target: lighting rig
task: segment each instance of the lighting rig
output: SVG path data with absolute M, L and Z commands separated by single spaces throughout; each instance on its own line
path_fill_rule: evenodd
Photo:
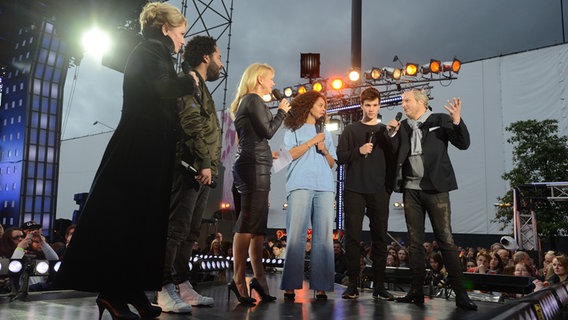
M 431 59 L 429 63 L 424 64 L 410 63 L 403 64 L 396 55 L 392 62 L 399 62 L 400 67 L 374 67 L 363 72 L 356 68 L 351 68 L 346 76 L 336 76 L 322 79 L 319 74 L 319 54 L 301 54 L 301 70 L 300 74 L 302 78 L 307 78 L 308 82 L 286 87 L 282 89 L 285 98 L 291 98 L 311 90 L 321 92 L 326 95 L 328 102 L 328 115 L 330 115 L 329 128 L 333 127 L 339 129 L 339 120 L 333 115 L 338 115 L 345 126 L 348 124 L 359 119 L 361 114 L 359 106 L 359 95 L 362 90 L 370 86 L 379 87 L 381 94 L 381 107 L 392 107 L 400 104 L 402 100 L 401 93 L 406 90 L 413 89 L 424 89 L 430 98 L 431 82 L 439 82 L 456 80 L 461 67 L 461 61 L 456 58 L 450 61 L 443 61 L 436 59 Z

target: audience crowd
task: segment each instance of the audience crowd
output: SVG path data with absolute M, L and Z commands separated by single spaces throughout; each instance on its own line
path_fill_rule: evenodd
M 552 284 L 566 281 L 568 277 L 568 257 L 563 253 L 550 250 L 544 253 L 537 263 L 528 253 L 520 250 L 513 251 L 506 248 L 500 243 L 494 243 L 487 248 L 479 247 L 458 248 L 463 271 L 465 272 L 529 277 L 535 287 L 534 291 L 538 291 Z M 75 225 L 68 226 L 62 236 L 51 244 L 47 242 L 39 223 L 30 220 L 19 227 L 3 228 L 0 224 L 0 259 L 20 259 L 25 262 L 40 260 L 56 261 L 62 258 L 75 229 Z M 436 289 L 447 288 L 447 274 L 442 256 L 435 240 L 423 244 L 426 255 L 425 266 L 432 271 L 427 284 Z M 232 256 L 232 243 L 224 240 L 222 233 L 212 233 L 205 240 L 203 248 L 198 241 L 194 243 L 193 256 L 202 255 L 228 257 Z M 409 253 L 407 248 L 394 240 L 387 248 L 387 267 L 409 268 Z M 334 240 L 335 282 L 346 286 L 349 281 L 347 274 L 347 262 L 342 241 Z M 285 259 L 286 249 L 286 236 L 265 238 L 264 258 L 274 258 Z M 23 282 L 23 277 L 16 278 L 5 275 L 0 278 L 0 293 L 7 293 L 19 290 Z M 28 279 L 28 291 L 50 290 L 50 277 L 30 275 Z M 361 272 L 372 265 L 370 244 L 360 242 L 361 254 L 360 260 Z M 307 240 L 306 246 L 305 277 L 310 278 L 310 261 L 311 241 Z M 282 267 L 267 267 L 267 272 L 282 272 Z M 522 296 L 518 294 L 500 293 L 507 298 L 516 298 Z

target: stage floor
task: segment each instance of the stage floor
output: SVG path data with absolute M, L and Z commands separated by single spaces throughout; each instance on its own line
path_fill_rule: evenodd
M 201 294 L 213 297 L 216 303 L 213 307 L 194 307 L 191 315 L 181 315 L 164 313 L 158 318 L 164 320 L 191 319 L 323 319 L 399 319 L 403 320 L 418 319 L 457 319 L 464 320 L 478 318 L 484 318 L 483 314 L 503 305 L 502 303 L 477 301 L 478 311 L 464 311 L 455 307 L 453 299 L 447 300 L 443 298 L 427 298 L 423 307 L 411 304 L 381 301 L 372 298 L 372 292 L 368 289 L 362 292 L 358 300 L 345 300 L 340 298 L 345 286 L 336 285 L 334 292 L 328 292 L 329 301 L 323 302 L 315 301 L 312 291 L 305 289 L 296 291 L 296 300 L 292 302 L 284 302 L 282 291 L 278 290 L 281 274 L 269 274 L 268 279 L 271 293 L 279 298 L 275 302 L 258 304 L 251 307 L 240 306 L 233 294 L 229 303 L 227 299 L 227 286 L 219 282 L 201 284 L 197 289 Z M 98 310 L 95 304 L 96 294 L 72 291 L 54 291 L 42 293 L 30 293 L 26 298 L 12 301 L 6 296 L 0 296 L 0 319 L 13 320 L 25 319 L 44 320 L 69 320 L 98 319 Z M 404 292 L 393 291 L 394 296 L 404 296 Z M 102 319 L 112 319 L 106 310 Z M 304 281 L 304 288 L 308 288 L 308 283 Z

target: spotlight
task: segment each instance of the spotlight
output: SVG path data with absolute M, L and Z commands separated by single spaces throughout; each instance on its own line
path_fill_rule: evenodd
M 21 260 L 17 259 L 13 260 L 11 260 L 8 266 L 9 273 L 10 272 L 14 274 L 20 273 L 23 269 L 23 265 Z
M 305 93 L 307 90 L 306 86 L 302 85 L 301 84 L 298 88 L 298 94 L 300 94 L 300 95 Z
M 352 82 L 356 82 L 360 80 L 361 76 L 360 71 L 354 68 L 353 68 L 349 71 L 348 75 L 348 79 Z
M 418 71 L 418 65 L 414 63 L 407 63 L 405 69 L 405 75 L 408 76 L 416 76 L 416 75 Z
M 454 58 L 453 61 L 449 61 L 445 62 L 442 63 L 442 71 L 445 72 L 447 71 L 452 72 L 458 74 L 461 68 L 461 61 L 456 58 Z
M 314 91 L 321 92 L 323 89 L 323 85 L 321 81 L 318 81 L 313 84 L 312 88 Z
M 382 75 L 382 73 L 380 69 L 376 68 L 373 68 L 369 71 L 364 73 L 364 76 L 365 80 L 371 80 L 376 81 L 380 79 Z
M 395 202 L 394 201 L 393 206 L 395 209 L 399 209 L 404 208 L 404 204 L 401 202 Z
M 339 90 L 343 89 L 344 85 L 343 80 L 339 78 L 336 78 L 332 80 L 331 85 L 334 90 Z
M 431 59 L 429 64 L 422 65 L 421 68 L 421 73 L 425 75 L 425 74 L 434 73 L 438 74 L 441 70 L 441 63 L 439 60 Z
M 383 70 L 386 76 L 395 80 L 399 80 L 401 78 L 402 72 L 400 69 L 391 67 L 386 67 L 388 68 L 384 68 Z
M 292 87 L 287 87 L 285 88 L 284 88 L 283 92 L 285 97 L 288 98 L 292 97 L 294 95 L 294 91 Z
M 46 260 L 36 260 L 33 271 L 34 275 L 47 275 L 50 268 L 49 267 L 49 262 Z
M 382 75 L 382 74 L 381 70 L 377 68 L 373 68 L 371 71 L 370 75 L 373 80 L 379 80 Z

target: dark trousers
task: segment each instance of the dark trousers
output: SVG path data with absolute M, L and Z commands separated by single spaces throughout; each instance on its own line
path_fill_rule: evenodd
M 170 207 L 170 211 L 164 267 L 163 284 L 173 283 L 178 284 L 189 279 L 189 272 L 188 263 L 192 255 L 193 243 L 199 239 L 201 228 L 201 222 L 207 203 L 210 188 L 200 184 L 198 189 L 195 188 L 196 182 L 193 176 L 189 175 L 184 171 L 174 170 Z
M 463 291 L 462 274 L 462 269 L 459 260 L 457 247 L 454 243 L 451 228 L 451 212 L 449 194 L 448 192 L 438 193 L 432 193 L 419 190 L 405 190 L 403 194 L 403 198 L 406 221 L 410 243 L 409 250 L 409 262 L 413 273 L 412 288 L 422 289 L 425 277 L 425 252 L 423 246 L 424 241 L 425 219 L 427 213 L 431 224 L 435 238 L 439 245 L 448 274 L 448 278 L 455 292 L 459 293 Z
M 351 285 L 357 285 L 361 270 L 361 257 L 362 225 L 365 214 L 369 219 L 372 244 L 372 253 L 373 271 L 376 285 L 380 286 L 384 285 L 384 272 L 386 264 L 387 248 L 388 240 L 387 235 L 390 193 L 384 191 L 372 194 L 364 194 L 345 190 L 345 215 L 344 219 L 347 268 L 347 274 Z

